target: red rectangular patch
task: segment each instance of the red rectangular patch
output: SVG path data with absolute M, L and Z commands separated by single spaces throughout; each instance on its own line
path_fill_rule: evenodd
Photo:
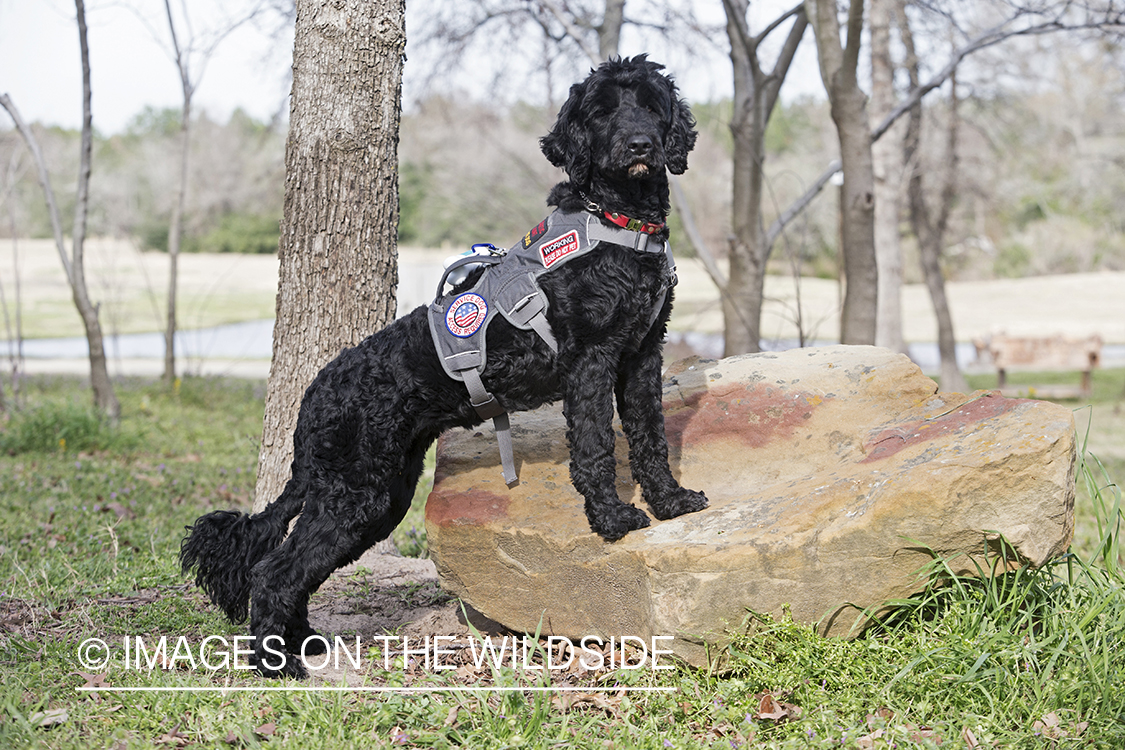
M 539 249 L 544 266 L 548 268 L 568 255 L 578 250 L 580 246 L 577 229 L 571 231 L 553 240 L 542 245 Z

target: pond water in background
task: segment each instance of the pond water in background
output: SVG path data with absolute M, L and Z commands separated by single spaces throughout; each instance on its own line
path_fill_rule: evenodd
M 259 320 L 177 332 L 177 356 L 189 359 L 244 360 L 269 360 L 272 355 L 273 320 Z M 164 338 L 162 333 L 140 333 L 106 336 L 105 344 L 109 359 L 161 359 L 164 354 Z M 23 342 L 24 356 L 31 359 L 72 359 L 88 357 L 87 341 L 83 336 L 48 339 L 30 339 Z M 688 347 L 702 357 L 720 358 L 722 350 L 722 336 L 717 334 L 670 332 L 668 341 Z M 909 346 L 910 357 L 927 373 L 937 373 L 940 363 L 937 346 L 933 343 L 914 343 Z M 1103 367 L 1125 366 L 1125 345 L 1108 344 L 1103 347 Z M 975 348 L 969 343 L 958 343 L 957 357 L 962 370 L 979 370 Z M 798 347 L 797 340 L 762 341 L 762 351 L 781 351 Z M 11 351 L 8 341 L 0 341 L 0 357 L 7 357 Z M 817 340 L 808 345 L 820 347 L 836 343 L 828 340 Z
M 200 329 L 178 331 L 176 335 L 177 355 L 188 358 L 231 359 L 269 359 L 272 355 L 273 320 L 258 320 Z M 109 359 L 164 358 L 164 334 L 154 333 L 107 335 L 104 342 Z M 85 336 L 44 339 L 30 339 L 23 342 L 24 357 L 37 359 L 62 359 L 87 357 L 89 350 Z M 0 341 L 0 356 L 9 356 L 11 342 Z

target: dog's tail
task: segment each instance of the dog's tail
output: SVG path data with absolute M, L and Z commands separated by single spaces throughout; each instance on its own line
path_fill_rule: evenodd
M 195 582 L 234 624 L 247 619 L 251 580 L 251 568 L 284 540 L 290 521 L 299 514 L 303 506 L 303 494 L 291 479 L 279 497 L 260 513 L 252 515 L 230 510 L 215 511 L 202 516 L 186 529 L 187 533 L 182 542 L 179 557 L 184 574 L 194 574 Z

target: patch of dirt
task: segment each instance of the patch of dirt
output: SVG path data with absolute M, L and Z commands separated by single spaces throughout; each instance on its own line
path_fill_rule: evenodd
M 461 603 L 440 588 L 433 560 L 404 557 L 371 549 L 354 563 L 336 571 L 311 599 L 309 605 L 309 624 L 332 643 L 338 636 L 345 644 L 354 644 L 357 638 L 364 647 L 378 645 L 382 636 L 394 636 L 394 644 L 404 638 L 420 647 L 436 636 L 447 636 L 456 644 L 464 644 L 472 635 L 472 629 L 485 636 L 507 634 L 506 629 L 466 605 L 463 610 Z M 313 683 L 354 685 L 362 682 L 371 683 L 368 669 L 353 670 L 347 658 L 334 652 L 331 657 L 315 656 L 306 660 Z M 367 662 L 383 665 L 382 659 L 368 656 Z
M 337 647 L 328 654 L 306 657 L 311 685 L 397 687 L 446 685 L 477 688 L 511 683 L 513 679 L 526 685 L 539 684 L 545 679 L 557 687 L 592 690 L 557 696 L 551 700 L 566 709 L 585 706 L 595 711 L 612 711 L 623 694 L 596 693 L 623 660 L 637 665 L 638 652 L 612 643 L 579 644 L 513 633 L 441 590 L 433 561 L 401 557 L 372 549 L 354 564 L 338 570 L 310 600 L 309 624 Z M 404 647 L 410 650 L 405 661 L 402 655 Z M 358 668 L 351 663 L 358 656 Z M 479 639 L 490 639 L 487 646 Z

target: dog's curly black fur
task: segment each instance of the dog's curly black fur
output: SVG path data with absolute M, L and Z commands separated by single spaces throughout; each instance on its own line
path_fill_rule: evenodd
M 464 385 L 449 378 L 441 367 L 428 327 L 426 307 L 420 307 L 337 357 L 320 372 L 303 396 L 295 432 L 292 477 L 279 497 L 256 516 L 222 510 L 202 516 L 189 529 L 179 552 L 182 566 L 233 622 L 245 620 L 250 601 L 250 628 L 255 638 L 254 665 L 265 675 L 305 675 L 299 658 L 279 659 L 277 651 L 299 652 L 303 641 L 314 633 L 307 620 L 307 600 L 332 572 L 389 535 L 408 510 L 428 446 L 446 429 L 480 424 Z M 610 542 L 649 524 L 647 513 L 618 499 L 615 483 L 613 397 L 630 447 L 632 472 L 654 517 L 666 519 L 707 507 L 705 495 L 680 487 L 669 469 L 661 403 L 662 341 L 672 302 L 669 293 L 653 325 L 650 319 L 668 276 L 664 256 L 606 244 L 538 279 L 550 302 L 548 320 L 559 344 L 556 356 L 535 332 L 517 329 L 498 316 L 487 331 L 489 357 L 482 381 L 508 411 L 527 410 L 562 399 L 568 427 L 572 482 L 583 497 L 591 529 Z M 552 131 L 541 140 L 542 151 L 570 177 L 553 188 L 547 202 L 569 212 L 589 211 L 591 206 L 660 224 L 669 211 L 667 172 L 683 173 L 696 136 L 692 115 L 661 67 L 642 56 L 606 62 L 573 87 Z M 286 538 L 289 521 L 300 518 Z

